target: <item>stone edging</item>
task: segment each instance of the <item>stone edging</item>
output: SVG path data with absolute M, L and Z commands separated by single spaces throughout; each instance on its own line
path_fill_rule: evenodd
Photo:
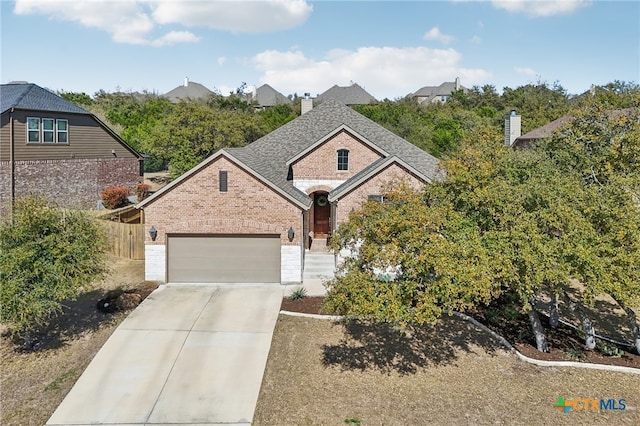
M 519 358 L 524 361 L 538 366 L 573 367 L 593 369 L 626 373 L 640 375 L 640 369 L 631 367 L 613 366 L 600 364 L 584 363 L 569 361 L 552 361 L 540 360 L 528 357 L 521 353 L 509 342 L 503 337 L 498 334 L 473 318 L 467 315 L 454 311 L 453 314 L 458 317 L 473 324 L 490 334 L 499 341 Z M 324 319 L 337 321 L 343 319 L 342 316 L 311 314 L 281 310 L 280 314 L 289 316 L 302 317 L 317 319 Z

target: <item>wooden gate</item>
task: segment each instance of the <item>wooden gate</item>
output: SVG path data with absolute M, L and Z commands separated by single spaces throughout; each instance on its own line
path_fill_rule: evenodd
M 145 245 L 144 224 L 132 224 L 110 221 L 101 221 L 105 227 L 108 247 L 107 252 L 119 257 L 135 260 L 144 260 Z

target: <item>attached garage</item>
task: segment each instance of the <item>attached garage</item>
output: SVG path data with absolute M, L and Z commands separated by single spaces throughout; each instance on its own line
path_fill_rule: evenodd
M 202 235 L 188 234 L 174 235 L 168 234 L 167 239 L 167 282 L 176 283 L 281 283 L 281 241 L 279 235 L 218 235 L 206 234 Z

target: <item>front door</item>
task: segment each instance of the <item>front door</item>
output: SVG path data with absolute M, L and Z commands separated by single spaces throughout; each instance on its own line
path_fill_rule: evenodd
M 330 229 L 330 204 L 327 197 L 329 193 L 321 192 L 316 192 L 314 195 L 314 224 L 313 229 L 315 238 L 324 238 L 328 236 Z

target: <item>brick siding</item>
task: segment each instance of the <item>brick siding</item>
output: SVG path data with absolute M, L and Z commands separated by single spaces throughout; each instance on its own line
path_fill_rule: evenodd
M 132 188 L 132 195 L 136 184 L 141 181 L 139 162 L 137 158 L 114 158 L 112 159 L 77 159 L 55 160 L 23 160 L 15 161 L 15 193 L 16 197 L 32 194 L 43 194 L 51 201 L 62 206 L 95 209 L 103 189 L 108 186 L 126 186 Z M 10 161 L 0 161 L 0 209 L 8 207 L 10 200 Z
M 392 164 L 375 176 L 345 195 L 338 201 L 336 211 L 336 223 L 340 225 L 348 220 L 348 216 L 352 209 L 357 210 L 361 208 L 363 203 L 367 201 L 369 195 L 380 195 L 388 185 L 396 182 L 405 181 L 413 188 L 417 189 L 421 188 L 425 184 L 422 180 L 411 174 L 406 170 L 396 164 Z

